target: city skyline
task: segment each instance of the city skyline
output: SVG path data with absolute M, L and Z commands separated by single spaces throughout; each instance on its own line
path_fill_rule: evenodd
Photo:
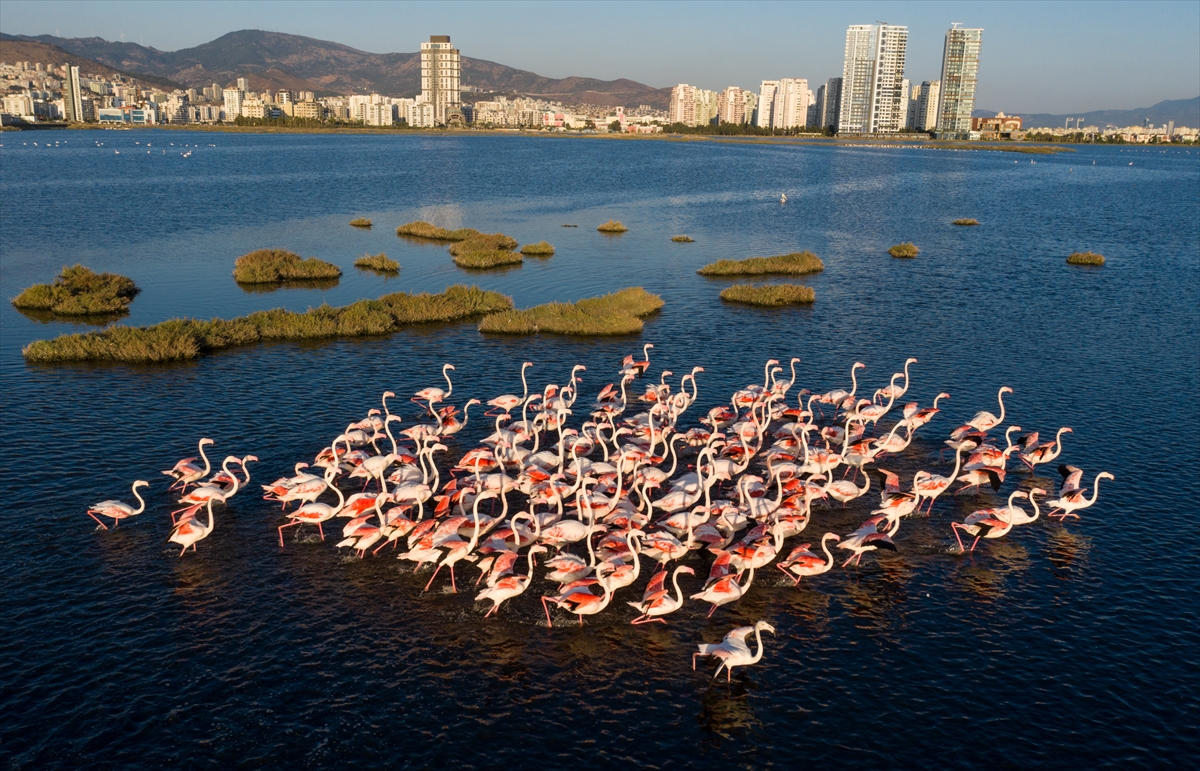
M 28 2 L 9 0 L 0 28 L 4 33 L 127 40 L 167 51 L 190 47 L 235 30 L 255 27 L 326 40 L 373 52 L 413 52 L 431 31 L 448 34 L 474 57 L 555 77 L 627 78 L 658 87 L 687 82 L 712 91 L 735 85 L 752 92 L 768 78 L 804 77 L 813 85 L 841 75 L 846 28 L 880 20 L 909 29 L 904 78 L 914 84 L 940 79 L 945 33 L 952 23 L 988 30 L 986 75 L 979 83 L 974 106 L 982 109 L 1031 112 L 1079 112 L 1098 109 L 1127 109 L 1200 94 L 1200 22 L 1187 3 L 1103 3 L 1099 13 L 1078 14 L 1076 4 L 1048 3 L 1000 6 L 992 3 L 852 3 L 829 7 L 811 3 L 703 5 L 681 17 L 679 4 L 622 5 L 504 3 L 445 7 L 419 3 L 387 4 L 302 4 L 281 27 L 276 4 L 250 2 L 206 4 L 199 9 L 183 4 Z M 769 8 L 775 22 L 756 26 L 754 51 L 717 57 L 695 41 L 712 38 L 718 49 Z

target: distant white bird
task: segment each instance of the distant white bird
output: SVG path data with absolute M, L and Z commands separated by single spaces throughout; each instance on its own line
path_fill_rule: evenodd
M 696 657 L 701 656 L 712 656 L 722 660 L 714 676 L 714 680 L 723 667 L 727 672 L 727 682 L 731 680 L 732 668 L 736 666 L 747 666 L 759 662 L 763 654 L 763 645 L 760 631 L 765 630 L 775 633 L 775 629 L 767 621 L 759 621 L 753 626 L 738 627 L 730 631 L 719 644 L 699 644 L 697 653 L 693 654 L 693 669 L 696 669 Z M 758 650 L 752 656 L 747 639 L 750 633 L 755 633 Z
M 781 204 L 785 204 L 787 202 L 787 198 L 786 193 L 782 193 L 784 194 L 781 194 L 780 202 Z

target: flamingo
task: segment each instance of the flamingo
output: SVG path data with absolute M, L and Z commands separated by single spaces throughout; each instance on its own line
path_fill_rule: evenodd
M 1005 414 L 1005 406 L 1003 402 L 1003 395 L 1006 393 L 1012 393 L 1013 389 L 1007 386 L 1002 386 L 999 390 L 997 398 L 1001 408 L 1000 416 L 998 417 L 988 411 L 980 411 L 965 424 L 981 432 L 985 432 L 998 425 L 1003 422 Z
M 289 514 L 290 521 L 278 527 L 280 547 L 284 548 L 283 529 L 290 527 L 294 527 L 304 524 L 317 524 L 321 539 L 324 540 L 322 523 L 331 519 L 341 511 L 345 504 L 345 497 L 339 488 L 333 484 L 333 479 L 336 469 L 332 468 L 326 470 L 324 481 L 325 486 L 332 488 L 339 500 L 337 507 L 318 502 L 314 500 L 305 504 L 295 511 Z
M 485 499 L 498 497 L 500 493 L 494 490 L 481 490 L 476 497 L 473 506 L 473 532 L 470 541 L 464 541 L 457 533 L 457 529 L 445 537 L 439 540 L 435 539 L 435 547 L 445 550 L 445 555 L 435 568 L 434 572 L 423 591 L 428 591 L 442 566 L 449 566 L 452 582 L 452 592 L 457 593 L 454 565 L 465 558 L 472 562 L 477 558 L 470 554 L 478 544 L 481 524 L 481 519 L 478 509 L 480 502 Z
M 861 558 L 864 553 L 879 549 L 885 549 L 895 552 L 896 548 L 892 538 L 899 529 L 900 519 L 896 518 L 892 523 L 891 529 L 885 533 L 878 530 L 879 525 L 889 520 L 886 516 L 875 516 L 867 520 L 860 528 L 840 542 L 836 547 L 853 552 L 843 564 L 845 568 L 852 560 L 857 565 L 861 562 Z
M 186 458 L 179 460 L 171 470 L 160 472 L 165 475 L 173 477 L 176 481 L 171 485 L 170 489 L 174 489 L 178 486 L 186 490 L 187 486 L 206 476 L 211 471 L 211 464 L 204 450 L 205 445 L 214 444 L 214 440 L 210 438 L 201 438 L 198 443 L 200 456 L 204 461 L 204 468 L 200 468 L 193 463 L 196 459 L 195 457 Z
M 215 498 L 208 498 L 207 503 L 208 521 L 207 525 L 201 525 L 193 515 L 203 504 L 196 504 L 189 508 L 189 515 L 182 517 L 178 523 L 174 526 L 167 540 L 181 545 L 182 549 L 179 555 L 181 558 L 190 546 L 195 553 L 197 543 L 210 535 L 215 528 L 213 505 Z
M 831 532 L 826 532 L 822 538 L 821 543 L 822 549 L 826 555 L 828 561 L 823 561 L 815 554 L 809 550 L 809 544 L 803 544 L 795 548 L 783 562 L 777 564 L 776 567 L 786 574 L 794 574 L 794 586 L 798 586 L 802 577 L 819 575 L 828 571 L 833 567 L 834 559 L 827 545 L 828 540 L 840 541 L 840 536 Z
M 130 505 L 117 500 L 108 500 L 93 504 L 89 507 L 87 514 L 97 522 L 100 528 L 107 530 L 107 525 L 94 515 L 99 514 L 115 520 L 114 528 L 119 527 L 120 520 L 140 514 L 145 510 L 145 501 L 138 492 L 138 487 L 149 486 L 149 482 L 144 480 L 136 480 L 132 486 L 132 494 L 138 500 L 140 505 L 135 509 Z
M 452 393 L 453 385 L 449 376 L 448 372 L 456 369 L 452 364 L 447 363 L 443 366 L 442 371 L 443 375 L 449 387 L 445 390 L 438 387 L 428 387 L 420 390 L 409 400 L 419 405 L 423 401 L 427 402 L 427 410 L 432 413 L 433 411 L 433 405 L 450 397 Z
M 514 408 L 521 405 L 528 398 L 529 390 L 525 372 L 526 369 L 533 366 L 533 363 L 527 361 L 522 364 L 521 373 L 521 377 L 524 390 L 522 397 L 511 394 L 504 394 L 488 401 L 487 404 L 493 406 L 507 414 Z
M 1035 466 L 1051 462 L 1061 454 L 1063 448 L 1061 438 L 1062 434 L 1073 432 L 1072 428 L 1063 426 L 1059 429 L 1053 442 L 1049 442 L 1028 448 L 1018 455 L 1018 459 L 1033 473 Z
M 1111 480 L 1115 479 L 1114 475 L 1106 471 L 1098 473 L 1094 481 L 1094 489 L 1092 497 L 1089 499 L 1084 496 L 1084 488 L 1080 488 L 1061 493 L 1058 498 L 1047 502 L 1051 509 L 1047 516 L 1051 517 L 1055 515 L 1055 511 L 1061 511 L 1060 518 L 1065 520 L 1066 516 L 1080 517 L 1075 512 L 1089 507 L 1095 503 L 1098 497 L 1098 491 L 1100 480 L 1104 478 Z
M 487 599 L 493 601 L 493 607 L 484 615 L 485 619 L 497 611 L 502 603 L 525 592 L 531 582 L 533 571 L 535 554 L 546 552 L 547 548 L 540 545 L 533 545 L 527 553 L 528 563 L 528 572 L 526 576 L 511 575 L 500 579 L 493 585 L 486 588 L 479 593 L 475 599 L 479 601 Z
M 606 608 L 610 603 L 613 596 L 614 588 L 600 583 L 604 593 L 598 596 L 590 591 L 585 587 L 577 587 L 557 596 L 543 596 L 542 601 L 546 614 L 548 626 L 552 628 L 552 623 L 547 602 L 553 602 L 558 606 L 576 614 L 579 618 L 580 626 L 583 626 L 583 615 L 596 615 Z
M 693 670 L 695 670 L 697 656 L 710 656 L 718 658 L 721 662 L 714 675 L 715 680 L 722 668 L 727 670 L 727 682 L 731 681 L 732 668 L 736 666 L 747 666 L 757 663 L 761 660 L 764 649 L 760 634 L 764 630 L 775 633 L 774 627 L 767 622 L 760 620 L 752 626 L 738 627 L 727 633 L 721 642 L 716 644 L 699 644 L 697 653 L 692 655 Z M 751 655 L 747 638 L 752 632 L 756 636 L 757 652 Z
M 961 466 L 962 456 L 962 447 L 956 449 L 956 460 L 954 469 L 949 477 L 945 477 L 922 470 L 917 472 L 914 477 L 914 489 L 918 494 L 919 498 L 929 498 L 929 511 L 931 512 L 933 504 L 937 497 L 945 491 L 956 477 Z
M 894 382 L 880 391 L 880 395 L 884 398 L 890 398 L 893 400 L 898 400 L 908 391 L 909 385 L 909 366 L 913 363 L 919 363 L 918 359 L 914 357 L 910 357 L 905 361 L 903 374 L 904 378 L 904 382 L 903 386 L 896 386 Z
M 665 587 L 666 571 L 658 571 L 647 586 L 641 602 L 627 602 L 627 604 L 639 611 L 640 615 L 630 623 L 635 625 L 657 621 L 666 624 L 665 620 L 660 617 L 680 609 L 683 603 L 683 596 L 678 583 L 678 575 L 683 572 L 694 576 L 694 570 L 687 566 L 679 566 L 671 573 L 676 597 L 672 597 Z
M 712 606 L 707 617 L 711 617 L 719 606 L 738 600 L 750 587 L 754 578 L 755 568 L 751 565 L 745 584 L 738 585 L 738 574 L 729 574 L 709 582 L 701 592 L 691 595 L 691 599 L 712 603 Z
M 913 410 L 910 414 L 907 404 L 905 408 L 905 417 L 902 422 L 910 431 L 914 431 L 929 423 L 940 411 L 938 404 L 941 398 L 950 398 L 950 394 L 942 392 L 937 395 L 931 408 L 917 409 L 916 403 L 912 403 Z
M 1000 538 L 1007 534 L 1014 525 L 1013 519 L 1007 514 L 1013 507 L 1013 500 L 1018 497 L 1028 497 L 1024 491 L 1015 491 L 1010 495 L 1006 507 L 1002 509 L 982 509 L 972 512 L 963 523 L 951 523 L 952 530 L 957 540 L 960 552 L 967 552 L 958 534 L 960 529 L 976 537 L 969 551 L 973 552 L 980 538 Z

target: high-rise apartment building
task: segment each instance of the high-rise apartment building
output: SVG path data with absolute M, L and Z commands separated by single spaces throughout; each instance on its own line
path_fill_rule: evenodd
M 974 105 L 983 29 L 963 29 L 956 22 L 946 34 L 943 59 L 940 95 L 937 104 L 936 132 L 939 137 L 966 139 L 971 130 L 971 115 Z
M 668 123 L 682 123 L 688 126 L 697 126 L 708 125 L 718 118 L 719 110 L 719 95 L 715 92 L 694 87 L 687 84 L 680 84 L 672 88 L 668 111 Z
M 239 89 L 224 89 L 222 93 L 224 102 L 224 106 L 225 120 L 230 122 L 242 115 L 242 108 L 245 95 L 245 92 Z
M 746 102 L 746 92 L 735 86 L 724 89 L 718 96 L 718 122 L 722 124 L 743 124 L 747 121 Z
M 832 127 L 836 132 L 838 128 L 843 77 L 836 77 L 828 80 L 824 87 L 824 91 L 821 100 L 821 108 L 820 127 L 825 128 Z
M 808 109 L 810 94 L 806 79 L 790 78 L 786 78 L 778 80 L 778 86 L 775 91 L 770 128 L 776 129 L 804 128 L 807 124 Z
M 438 125 L 445 125 L 454 121 L 455 116 L 461 119 L 461 93 L 460 89 L 461 69 L 460 52 L 452 46 L 448 35 L 432 35 L 429 41 L 421 44 L 421 72 L 422 94 L 425 103 L 432 105 L 434 122 Z
M 932 131 L 936 128 L 938 104 L 939 103 L 941 82 L 938 80 L 922 82 L 919 86 L 913 86 L 915 97 L 915 118 L 913 128 L 919 131 Z
M 761 128 L 772 128 L 773 110 L 776 92 L 779 86 L 779 80 L 762 80 L 758 97 L 758 112 L 756 125 Z
M 65 117 L 68 122 L 83 122 L 84 118 L 83 102 L 80 81 L 79 66 L 64 65 L 65 77 L 63 83 L 63 89 Z
M 895 133 L 904 125 L 907 102 L 903 87 L 907 40 L 907 27 L 885 24 L 872 25 L 851 25 L 847 31 L 839 113 L 838 131 L 845 133 Z
M 244 94 L 249 91 L 248 78 L 238 78 L 236 82 L 236 88 Z

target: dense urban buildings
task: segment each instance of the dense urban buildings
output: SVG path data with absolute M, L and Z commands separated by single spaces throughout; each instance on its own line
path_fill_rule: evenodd
M 668 111 L 642 104 L 631 108 L 589 104 L 567 105 L 538 96 L 494 92 L 462 83 L 461 57 L 447 36 L 433 36 L 421 46 L 421 90 L 402 97 L 379 94 L 320 94 L 304 90 L 253 89 L 270 82 L 252 74 L 201 87 L 165 89 L 139 82 L 134 76 L 96 73 L 66 63 L 0 62 L 1 119 L 5 124 L 56 121 L 127 125 L 226 123 L 250 125 L 296 121 L 299 125 L 331 124 L 376 127 L 431 128 L 464 125 L 500 130 L 581 130 L 655 134 L 674 124 L 737 133 L 741 130 L 787 133 L 891 134 L 905 130 L 956 139 L 1052 139 L 1137 142 L 1196 141 L 1200 131 L 1168 122 L 1160 126 L 1085 126 L 1082 119 L 1068 119 L 1065 126 L 1030 128 L 1017 116 L 972 117 L 978 83 L 982 30 L 954 24 L 945 36 L 941 79 L 910 83 L 905 74 L 907 27 L 885 24 L 849 26 L 841 77 L 829 78 L 813 92 L 806 77 L 763 79 L 757 92 L 734 85 L 714 91 L 682 83 L 672 89 Z
M 971 121 L 974 105 L 983 29 L 966 29 L 955 23 L 946 33 L 935 131 L 939 138 L 968 139 L 971 131 Z

